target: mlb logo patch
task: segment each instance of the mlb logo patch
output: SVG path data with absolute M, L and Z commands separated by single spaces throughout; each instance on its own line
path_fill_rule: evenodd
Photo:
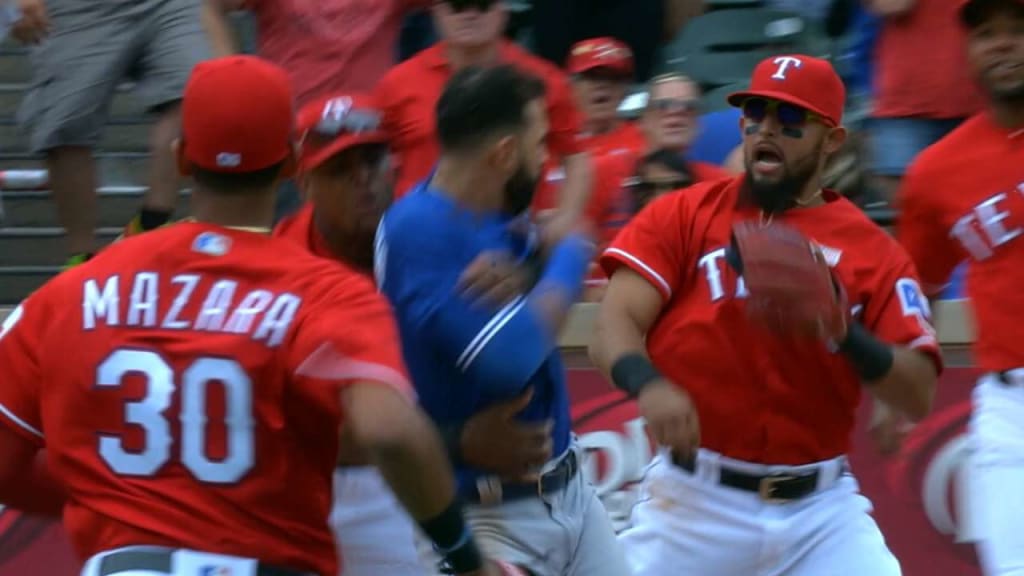
M 195 238 L 192 246 L 192 250 L 198 252 L 214 256 L 223 256 L 230 250 L 231 240 L 229 237 L 213 232 L 204 232 Z
M 233 572 L 231 568 L 218 566 L 208 566 L 200 569 L 199 576 L 232 576 Z

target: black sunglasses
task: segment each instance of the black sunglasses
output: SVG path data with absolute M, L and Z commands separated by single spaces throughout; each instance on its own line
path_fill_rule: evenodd
M 370 110 L 348 109 L 339 114 L 327 114 L 323 117 L 310 129 L 303 135 L 302 142 L 311 141 L 316 145 L 328 143 L 342 136 L 350 135 L 354 136 L 380 130 L 381 122 L 381 116 L 378 112 Z
M 658 98 L 650 101 L 649 106 L 657 111 L 665 113 L 670 113 L 679 112 L 689 114 L 699 112 L 700 108 L 700 101 L 695 99 L 669 98 Z
M 768 114 L 772 114 L 784 128 L 802 128 L 810 121 L 822 121 L 821 117 L 805 108 L 790 103 L 762 98 L 752 97 L 743 101 L 742 110 L 744 117 L 756 123 L 762 123 Z
M 440 3 L 448 4 L 454 12 L 461 12 L 467 10 L 476 9 L 482 12 L 487 12 L 496 4 L 501 0 L 444 0 Z

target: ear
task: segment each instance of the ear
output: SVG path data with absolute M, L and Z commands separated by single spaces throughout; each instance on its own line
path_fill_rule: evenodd
M 185 155 L 185 148 L 184 141 L 180 138 L 176 138 L 171 143 L 171 150 L 173 155 L 176 160 L 177 168 L 180 175 L 185 176 L 190 176 L 192 173 L 192 165 Z
M 518 155 L 519 142 L 515 136 L 510 134 L 500 138 L 493 143 L 487 156 L 488 163 L 503 174 L 510 174 L 514 172 L 519 161 Z
M 847 129 L 841 126 L 840 127 L 832 128 L 827 135 L 824 145 L 824 150 L 829 157 L 839 151 L 845 143 L 848 135 Z

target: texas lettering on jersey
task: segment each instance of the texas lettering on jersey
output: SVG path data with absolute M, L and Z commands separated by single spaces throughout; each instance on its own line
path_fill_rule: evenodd
M 284 340 L 302 302 L 299 296 L 286 292 L 276 293 L 262 288 L 252 289 L 241 296 L 236 280 L 223 278 L 202 282 L 208 289 L 200 293 L 195 290 L 203 278 L 198 274 L 179 274 L 170 277 L 169 282 L 173 292 L 168 296 L 172 301 L 162 316 L 158 315 L 160 308 L 162 277 L 158 272 L 139 272 L 132 276 L 112 275 L 102 279 L 89 278 L 82 284 L 82 330 L 93 331 L 100 324 L 110 327 L 150 328 L 168 330 L 190 330 L 240 335 L 249 334 L 252 339 L 272 348 L 279 346 Z M 197 300 L 203 302 L 194 317 L 183 316 L 181 312 Z M 122 281 L 131 285 L 130 296 L 126 303 L 119 297 Z
M 950 231 L 950 236 L 958 240 L 964 248 L 975 260 L 982 261 L 992 257 L 997 249 L 1024 234 L 1024 181 L 1011 190 L 995 194 L 975 205 L 971 211 L 958 218 Z

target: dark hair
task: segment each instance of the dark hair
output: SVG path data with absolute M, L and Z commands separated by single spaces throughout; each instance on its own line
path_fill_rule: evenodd
M 213 192 L 221 192 L 228 193 L 252 190 L 271 186 L 279 176 L 284 165 L 283 161 L 265 168 L 249 172 L 235 173 L 216 172 L 193 165 L 192 170 L 193 180 L 199 185 Z
M 685 158 L 681 153 L 676 152 L 665 149 L 658 149 L 644 156 L 639 163 L 640 168 L 652 164 L 660 164 L 673 171 L 686 176 L 690 176 L 690 170 Z
M 509 64 L 491 67 L 470 67 L 455 74 L 447 84 L 436 106 L 437 132 L 442 149 L 450 151 L 472 149 L 497 133 L 518 131 L 526 125 L 526 108 L 529 103 L 544 96 L 545 90 L 544 85 L 538 78 L 521 72 Z

